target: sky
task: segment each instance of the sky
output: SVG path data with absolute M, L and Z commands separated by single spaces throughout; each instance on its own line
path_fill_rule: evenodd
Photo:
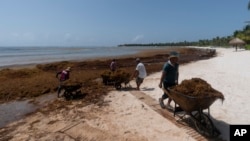
M 221 37 L 233 35 L 234 31 L 238 30 L 242 30 L 250 19 L 250 12 L 247 8 L 249 0 L 0 0 L 0 46 L 116 46 L 120 44 L 145 43 L 160 43 L 186 41 L 197 41 L 201 39 L 211 39 L 218 36 Z

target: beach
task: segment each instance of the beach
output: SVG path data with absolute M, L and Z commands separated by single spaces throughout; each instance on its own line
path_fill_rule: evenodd
M 224 139 L 229 140 L 229 125 L 250 125 L 250 112 L 249 108 L 250 105 L 247 99 L 250 99 L 249 92 L 250 90 L 248 84 L 250 81 L 250 65 L 246 61 L 250 55 L 250 51 L 241 50 L 237 52 L 232 48 L 228 49 L 218 48 L 216 49 L 218 56 L 214 58 L 207 60 L 198 61 L 194 63 L 187 64 L 180 67 L 180 81 L 187 79 L 196 78 L 201 78 L 207 81 L 211 86 L 224 94 L 225 98 L 223 102 L 219 100 L 212 104 L 210 108 L 211 119 L 219 130 L 222 132 L 220 136 Z M 150 80 L 152 87 L 157 87 L 158 82 L 157 78 L 161 75 L 157 73 L 152 75 Z M 158 91 L 151 92 L 147 93 L 157 100 L 161 91 L 159 88 Z M 151 82 L 156 79 L 155 83 Z
M 71 85 L 79 83 L 84 87 L 83 91 L 98 94 L 102 95 L 107 92 L 106 88 L 102 89 L 103 85 L 97 81 L 92 81 L 96 79 L 100 79 L 101 75 L 104 71 L 109 70 L 110 63 L 114 57 L 104 57 L 100 55 L 99 57 L 95 58 L 88 58 L 88 60 L 79 60 L 75 61 L 63 60 L 57 62 L 28 65 L 21 65 L 13 66 L 1 69 L 0 71 L 2 75 L 0 77 L 0 103 L 10 102 L 10 101 L 19 99 L 20 100 L 27 98 L 31 98 L 46 94 L 56 92 L 58 84 L 58 79 L 55 78 L 57 72 L 61 71 L 67 67 L 71 67 L 72 69 L 71 78 L 67 81 L 66 85 Z M 142 59 L 147 66 L 147 70 L 149 74 L 155 72 L 161 71 L 163 65 L 167 59 L 167 55 L 171 50 L 175 50 L 179 52 L 183 57 L 178 61 L 183 64 L 192 61 L 203 59 L 206 59 L 215 55 L 203 49 L 198 49 L 178 47 L 171 48 L 167 47 L 165 48 L 158 48 L 154 49 L 150 48 L 142 49 L 138 53 L 116 56 L 118 68 L 126 71 L 132 75 L 135 65 L 136 65 L 135 60 L 138 56 Z M 91 95 L 87 95 L 92 99 L 93 99 Z M 89 99 L 86 96 L 85 99 Z
M 93 104 L 87 104 L 83 101 L 65 101 L 62 99 L 58 99 L 53 103 L 22 119 L 9 124 L 5 127 L 0 129 L 1 139 L 10 140 L 92 140 L 114 140 L 145 141 L 181 140 L 185 141 L 200 140 L 208 140 L 186 125 L 184 126 L 177 122 L 178 117 L 173 117 L 173 113 L 165 109 L 161 109 L 158 103 L 158 99 L 162 96 L 162 91 L 158 86 L 160 79 L 161 72 L 158 71 L 145 78 L 140 91 L 130 90 L 125 89 L 120 91 L 110 89 L 110 91 L 104 98 L 102 102 L 97 102 Z M 185 63 L 180 66 L 180 75 L 179 82 L 186 79 L 197 78 L 201 78 L 207 81 L 214 88 L 223 93 L 225 97 L 225 101 L 216 100 L 210 107 L 211 119 L 216 127 L 222 133 L 215 139 L 229 140 L 229 125 L 234 124 L 250 124 L 250 112 L 248 108 L 250 105 L 246 99 L 250 99 L 248 93 L 250 90 L 248 84 L 250 81 L 250 66 L 246 62 L 250 55 L 250 51 L 240 50 L 237 52 L 232 48 L 227 49 L 221 48 L 216 48 L 217 56 L 209 59 Z M 131 87 L 136 87 L 134 79 L 130 81 Z

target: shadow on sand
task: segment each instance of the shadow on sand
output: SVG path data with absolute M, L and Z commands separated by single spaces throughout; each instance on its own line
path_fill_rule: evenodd
M 229 124 L 223 121 L 215 119 L 212 115 L 208 116 L 211 121 L 212 121 L 212 125 L 214 126 L 214 131 L 218 133 L 215 134 L 215 136 L 207 136 L 205 135 L 206 138 L 211 141 L 227 141 L 231 140 L 228 138 L 230 137 L 229 128 L 230 127 Z M 195 122 L 198 122 L 198 120 L 194 120 L 190 115 L 186 117 L 186 116 L 183 115 L 188 115 L 183 111 L 179 112 L 174 113 L 181 119 L 176 120 L 179 122 L 177 123 L 183 124 L 182 122 L 186 123 L 186 124 L 194 129 L 198 132 L 199 132 L 195 124 Z M 208 115 L 208 113 L 206 112 L 202 113 Z M 204 126 L 206 127 L 205 124 Z M 173 112 L 172 110 L 171 112 Z
M 144 87 L 139 90 L 137 90 L 137 89 L 130 86 L 128 87 L 123 87 L 118 90 L 123 91 L 152 91 L 156 88 L 150 88 Z

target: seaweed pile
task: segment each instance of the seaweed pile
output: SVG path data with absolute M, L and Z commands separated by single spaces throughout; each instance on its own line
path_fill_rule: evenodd
M 191 78 L 193 79 L 184 80 L 178 85 L 173 88 L 173 90 L 186 95 L 196 97 L 202 98 L 203 97 L 216 97 L 221 99 L 224 100 L 224 95 L 220 92 L 216 90 L 209 84 L 204 80 L 200 78 Z
M 115 83 L 122 84 L 120 83 L 125 83 L 125 86 L 130 80 L 130 73 L 129 73 L 124 70 L 120 69 L 113 72 L 111 71 L 105 71 L 101 74 L 103 81 L 103 83 L 106 85 Z

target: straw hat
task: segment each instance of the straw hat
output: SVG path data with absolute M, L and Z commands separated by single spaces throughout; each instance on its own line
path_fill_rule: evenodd
M 71 69 L 71 67 L 67 67 L 66 70 L 66 71 L 70 71 Z

